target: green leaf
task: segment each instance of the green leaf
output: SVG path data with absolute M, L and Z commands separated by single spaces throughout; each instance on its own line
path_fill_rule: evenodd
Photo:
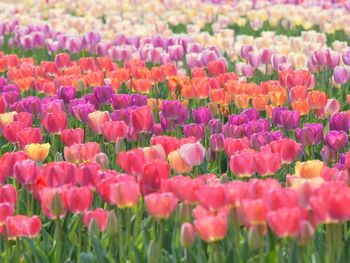
M 78 263 L 91 263 L 96 262 L 94 256 L 91 252 L 82 252 L 84 253 L 80 253 L 78 261 Z
M 94 252 L 97 262 L 102 263 L 108 263 L 110 262 L 106 255 L 104 250 L 103 249 L 99 240 L 94 236 L 93 239 L 93 246 Z
M 33 240 L 26 238 L 22 239 L 25 240 L 29 245 L 32 251 L 36 263 L 50 263 L 46 255 L 39 247 L 35 246 Z

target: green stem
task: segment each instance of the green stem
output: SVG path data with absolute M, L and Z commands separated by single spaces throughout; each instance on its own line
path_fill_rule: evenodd
M 119 257 L 119 261 L 120 263 L 124 261 L 124 256 L 123 237 L 122 220 L 122 214 L 120 210 L 121 209 L 116 208 L 116 213 L 118 221 L 118 241 Z
M 131 215 L 131 210 L 132 209 L 128 208 L 126 210 L 126 242 L 125 240 L 126 246 L 126 252 L 127 258 L 129 257 L 130 260 L 131 246 L 131 219 L 132 213 Z
M 162 262 L 162 248 L 164 236 L 164 232 L 165 222 L 164 220 L 160 220 L 159 223 L 159 230 L 160 228 L 159 232 L 158 247 L 158 262 Z

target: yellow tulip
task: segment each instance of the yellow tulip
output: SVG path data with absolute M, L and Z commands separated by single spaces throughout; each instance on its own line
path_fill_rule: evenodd
M 32 143 L 25 146 L 25 150 L 30 159 L 35 160 L 33 161 L 43 162 L 47 157 L 49 153 L 50 148 L 50 144 L 49 143 L 41 144 L 36 143 Z
M 319 160 L 309 160 L 311 161 L 301 162 L 297 162 L 295 166 L 295 174 L 296 176 L 308 179 L 319 177 L 321 176 L 321 173 L 324 167 L 324 162 L 323 162 Z
M 14 111 L 12 112 L 8 112 L 0 114 L 0 122 L 2 126 L 4 126 L 9 123 L 13 121 L 14 117 L 14 116 L 18 113 Z

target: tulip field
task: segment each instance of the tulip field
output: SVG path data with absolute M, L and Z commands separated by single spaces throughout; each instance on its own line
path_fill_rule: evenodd
M 110 1 L 106 0 L 25 0 L 21 1 L 0 1 L 0 262 L 9 263 L 96 263 L 233 263 L 337 263 L 350 262 L 350 146 L 350 1 L 346 0 L 125 0 Z

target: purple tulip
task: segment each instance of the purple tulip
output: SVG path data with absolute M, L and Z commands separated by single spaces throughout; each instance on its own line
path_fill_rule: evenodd
M 130 99 L 129 95 L 125 94 L 112 94 L 110 101 L 112 105 L 114 110 L 125 108 L 130 106 Z
M 259 113 L 259 111 L 258 110 L 254 108 L 249 108 L 251 109 L 244 109 L 241 114 L 242 115 L 244 115 L 248 117 L 249 121 L 259 120 L 258 119 L 260 118 Z
M 182 106 L 180 101 L 178 100 L 163 100 L 161 110 L 164 117 L 171 120 L 176 120 L 178 117 L 178 115 Z
M 334 161 L 336 158 L 336 151 L 333 150 L 326 146 L 324 146 L 321 151 L 321 156 L 323 161 L 327 163 Z
M 260 50 L 261 61 L 262 63 L 267 65 L 271 64 L 271 59 L 274 52 L 272 49 L 268 48 L 264 48 Z
M 197 109 L 192 109 L 192 116 L 195 123 L 200 124 L 208 125 L 209 121 L 212 119 L 212 115 L 209 109 L 210 108 L 204 107 L 200 107 Z
M 228 123 L 226 123 L 223 127 L 223 131 L 225 138 L 242 138 L 243 136 L 243 125 L 235 125 Z
M 175 61 L 179 61 L 182 60 L 182 59 L 184 55 L 184 50 L 182 46 L 180 45 L 173 45 L 168 48 L 168 50 L 171 60 Z
M 57 111 L 65 111 L 64 104 L 63 100 L 59 99 L 52 100 L 48 101 L 44 101 L 44 98 L 41 105 L 41 114 L 44 115 L 48 112 Z
M 329 50 L 328 49 L 326 54 L 327 60 L 327 67 L 330 69 L 334 69 L 335 67 L 339 65 L 340 61 L 340 54 L 337 52 Z
M 312 59 L 314 64 L 320 66 L 318 67 L 322 67 L 326 66 L 327 60 L 327 49 L 318 49 L 313 52 L 311 58 Z
M 185 136 L 186 137 L 190 137 L 192 136 L 199 140 L 203 138 L 205 133 L 204 127 L 205 126 L 201 124 L 197 124 L 193 123 L 194 124 L 185 125 L 181 126 L 183 127 L 183 133 Z
M 163 130 L 164 131 L 168 131 L 170 132 L 175 131 L 178 125 L 175 119 L 169 119 L 164 116 L 163 112 L 159 112 L 159 115 L 161 127 Z
M 344 63 L 344 64 L 349 66 L 350 64 L 350 48 L 347 48 L 343 50 L 342 53 L 342 60 Z
M 299 111 L 291 111 L 287 110 L 282 112 L 281 119 L 283 128 L 287 130 L 294 130 L 299 127 L 300 121 L 300 115 Z
M 342 131 L 340 131 L 332 130 L 327 133 L 325 137 L 325 142 L 328 147 L 333 150 L 337 152 L 338 152 L 348 144 L 348 136 L 346 132 Z
M 249 53 L 253 51 L 254 49 L 252 45 L 244 45 L 241 47 L 240 54 L 243 59 L 248 59 L 248 57 Z
M 260 133 L 255 133 L 250 136 L 249 139 L 249 143 L 252 148 L 258 151 L 259 151 L 261 147 L 269 143 L 270 141 L 270 133 L 268 132 L 258 132 Z
M 39 97 L 29 96 L 20 101 L 23 107 L 23 110 L 30 113 L 34 115 L 39 115 L 41 111 L 41 100 Z
M 76 95 L 76 91 L 75 87 L 71 86 L 62 86 L 58 89 L 57 93 L 57 97 L 60 99 L 62 99 L 65 104 L 67 104 L 73 99 L 75 99 Z
M 323 126 L 322 124 L 314 123 L 306 123 L 303 128 L 297 129 L 296 130 L 296 137 L 299 142 L 304 146 L 311 145 L 319 144 L 323 139 Z
M 272 110 L 272 123 L 277 126 L 280 127 L 284 126 L 282 124 L 282 114 L 283 112 L 288 110 L 288 108 L 283 106 L 284 107 L 277 107 L 273 109 Z
M 246 77 L 247 78 L 252 78 L 254 75 L 255 71 L 254 67 L 253 67 L 250 65 L 248 64 L 244 64 L 246 65 L 242 65 L 242 75 Z
M 249 64 L 254 68 L 258 68 L 261 64 L 262 63 L 261 56 L 259 53 L 255 52 L 250 52 L 248 55 Z
M 114 111 L 110 116 L 113 121 L 124 121 L 127 125 L 131 125 L 131 121 L 132 107 L 127 107 L 129 108 L 122 108 Z
M 210 134 L 215 134 L 222 133 L 223 129 L 223 125 L 221 121 L 218 119 L 211 119 L 208 124 L 209 128 Z
M 260 120 L 253 121 L 247 124 L 243 124 L 243 132 L 244 136 L 247 136 L 248 138 L 253 134 L 261 132 L 268 132 L 270 131 L 270 127 L 269 122 L 265 119 L 258 119 Z
M 273 67 L 275 70 L 279 70 L 279 66 L 282 64 L 287 62 L 287 58 L 283 55 L 277 54 L 273 54 L 271 57 L 271 63 Z
M 147 96 L 139 94 L 131 94 L 130 97 L 130 105 L 133 106 L 143 106 L 147 105 Z
M 247 115 L 245 114 L 232 114 L 228 116 L 228 120 L 227 123 L 233 125 L 240 125 L 245 124 L 249 122 L 249 119 Z
M 348 132 L 349 130 L 349 118 L 347 114 L 345 113 L 334 113 L 331 117 L 329 123 L 329 129 L 331 130 L 335 130 Z
M 215 152 L 222 151 L 224 148 L 224 139 L 225 141 L 224 135 L 219 133 L 220 134 L 212 134 L 209 139 L 209 146 L 211 150 Z
M 88 119 L 88 115 L 96 110 L 94 105 L 90 104 L 91 103 L 86 103 L 84 104 L 78 104 L 72 107 L 72 112 L 73 110 L 74 115 L 76 118 L 84 123 L 87 123 Z
M 333 75 L 334 81 L 338 84 L 345 84 L 349 79 L 349 72 L 346 68 L 341 66 L 336 66 L 338 67 L 335 67 Z

